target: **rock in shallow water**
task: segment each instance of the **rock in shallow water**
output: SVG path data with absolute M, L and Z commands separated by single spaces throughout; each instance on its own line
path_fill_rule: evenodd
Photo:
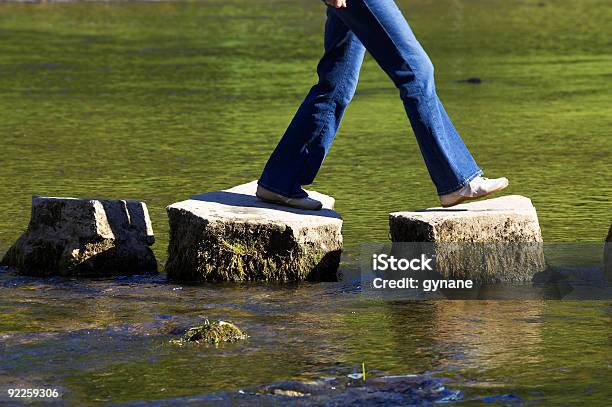
M 256 181 L 226 190 L 204 194 L 167 206 L 170 228 L 170 240 L 165 268 L 170 279 L 184 281 L 274 281 L 335 280 L 342 248 L 342 218 L 332 209 L 335 199 L 309 190 L 310 196 L 323 202 L 324 208 L 319 211 L 305 211 L 262 202 L 255 197 Z
M 463 396 L 462 391 L 447 389 L 443 379 L 422 375 L 400 375 L 392 376 L 375 377 L 365 381 L 359 380 L 350 380 L 333 378 L 306 383 L 297 381 L 280 382 L 260 387 L 260 394 L 270 394 L 276 397 L 279 404 L 290 405 L 294 402 L 298 405 L 353 406 L 392 405 L 396 406 L 417 405 L 428 405 L 436 403 L 444 403 L 461 400 Z
M 143 406 L 153 404 L 161 406 L 182 405 L 211 405 L 244 406 L 250 405 L 283 406 L 396 406 L 426 406 L 463 400 L 463 391 L 446 388 L 447 379 L 421 375 L 402 375 L 400 376 L 387 376 L 371 378 L 366 381 L 332 377 L 309 382 L 292 381 L 278 382 L 262 386 L 257 389 L 247 389 L 236 391 L 223 391 L 209 394 L 162 400 L 157 400 L 153 403 L 144 401 L 128 403 L 129 406 Z
M 191 343 L 201 344 L 203 343 L 216 345 L 222 342 L 234 342 L 246 339 L 248 335 L 232 323 L 224 321 L 210 322 L 208 320 L 202 325 L 196 326 L 188 329 L 182 338 L 177 340 L 172 340 L 171 343 L 182 345 L 184 344 Z
M 391 240 L 400 251 L 411 251 L 424 249 L 436 258 L 436 271 L 447 277 L 468 278 L 482 282 L 505 281 L 528 281 L 537 273 L 543 271 L 546 267 L 543 253 L 542 238 L 536 211 L 529 198 L 521 196 L 506 196 L 502 197 L 462 204 L 449 208 L 431 208 L 419 211 L 391 213 L 389 219 Z M 419 246 L 415 245 L 402 245 L 398 242 L 428 242 L 433 244 Z
M 142 202 L 121 200 L 103 200 L 49 197 L 33 197 L 30 223 L 27 230 L 8 251 L 2 260 L 2 264 L 17 269 L 20 274 L 40 276 L 51 275 L 103 276 L 121 274 L 133 274 L 157 271 L 157 262 L 150 247 L 154 242 L 154 236 L 146 204 Z

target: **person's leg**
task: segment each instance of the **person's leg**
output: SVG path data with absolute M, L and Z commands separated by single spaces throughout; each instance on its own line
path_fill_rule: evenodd
M 415 37 L 410 27 L 393 0 L 351 0 L 346 8 L 336 9 L 330 8 L 331 12 L 344 22 L 349 28 L 357 36 L 398 88 L 426 164 L 439 195 L 443 195 L 460 189 L 482 173 L 453 125 L 437 95 L 434 82 L 434 70 L 431 61 Z
M 360 68 L 365 54 L 365 49 L 359 40 L 336 15 L 328 7 L 325 31 L 325 52 L 317 67 L 319 81 L 312 88 L 301 105 L 278 145 L 270 157 L 258 182 L 262 187 L 287 197 L 299 198 L 307 195 L 301 187 L 312 183 L 332 143 L 346 108 L 353 96 L 357 85 Z

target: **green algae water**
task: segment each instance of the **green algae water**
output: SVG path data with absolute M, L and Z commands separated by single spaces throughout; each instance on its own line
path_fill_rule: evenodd
M 385 374 L 428 373 L 448 378 L 469 397 L 496 403 L 603 404 L 610 398 L 610 302 L 368 302 L 329 283 L 291 287 L 237 286 L 182 287 L 164 284 L 164 278 L 89 281 L 28 279 L 0 271 L 0 403 L 7 387 L 58 387 L 67 403 L 122 403 L 193 396 L 290 379 L 309 380 L 358 372 L 362 363 Z M 167 241 L 166 205 L 199 193 L 226 188 L 255 179 L 308 89 L 316 81 L 315 66 L 321 54 L 325 7 L 318 0 L 212 0 L 199 2 L 27 4 L 0 4 L 0 255 L 28 225 L 31 195 L 141 199 L 148 203 L 156 236 L 155 253 L 163 263 Z M 397 1 L 434 63 L 440 97 L 486 175 L 510 178 L 508 193 L 530 196 L 537 208 L 545 242 L 595 242 L 605 238 L 612 214 L 612 110 L 612 8 L 608 0 L 471 0 L 405 0 Z M 343 221 L 346 246 L 388 239 L 388 212 L 435 206 L 438 202 L 396 90 L 369 56 L 363 67 L 358 90 L 313 189 L 335 196 Z M 204 317 L 230 318 L 252 335 L 246 342 L 208 349 L 180 349 L 167 345 L 173 325 L 196 325 Z

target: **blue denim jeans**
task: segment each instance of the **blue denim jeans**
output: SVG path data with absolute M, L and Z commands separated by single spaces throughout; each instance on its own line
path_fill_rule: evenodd
M 268 161 L 258 183 L 268 189 L 286 196 L 297 198 L 306 196 L 302 186 L 312 183 L 334 139 L 346 107 L 354 95 L 365 51 L 369 52 L 397 87 L 430 175 L 439 195 L 454 192 L 482 173 L 452 123 L 436 93 L 433 65 L 397 6 L 393 0 L 349 0 L 347 8 L 336 9 L 328 6 L 324 44 L 325 52 L 317 67 L 319 82 L 312 87 Z

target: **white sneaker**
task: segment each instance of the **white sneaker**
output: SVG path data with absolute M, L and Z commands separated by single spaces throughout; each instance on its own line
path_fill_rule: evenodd
M 508 179 L 504 177 L 500 178 L 490 179 L 480 176 L 475 178 L 465 186 L 459 190 L 445 195 L 440 195 L 440 200 L 442 207 L 451 207 L 467 200 L 471 200 L 484 197 L 501 190 L 507 187 L 509 183 Z

